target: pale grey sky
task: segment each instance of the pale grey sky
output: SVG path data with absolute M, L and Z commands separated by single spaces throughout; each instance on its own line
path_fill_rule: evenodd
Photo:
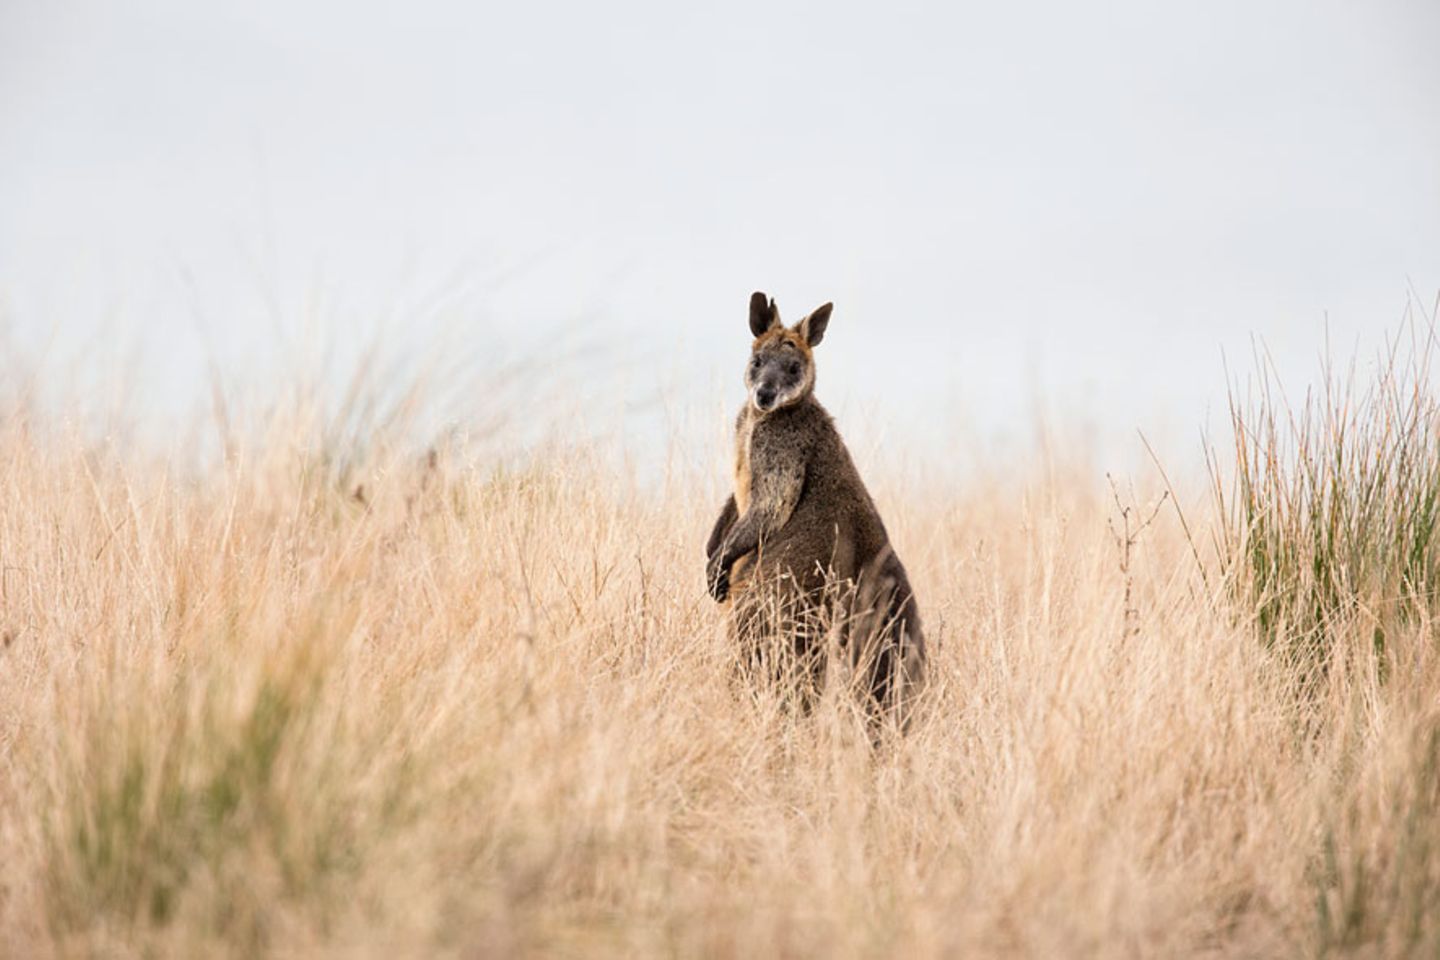
M 116 331 L 138 330 L 142 387 L 176 407 L 198 395 L 207 336 L 224 367 L 240 370 L 294 347 L 317 314 L 343 343 L 389 315 L 396 340 L 422 342 L 443 325 L 476 351 L 525 352 L 556 329 L 608 345 L 591 363 L 624 370 L 636 398 L 657 382 L 672 404 L 739 402 L 746 297 L 754 287 L 772 291 L 791 320 L 827 298 L 838 305 L 821 357 L 821 394 L 833 407 L 910 436 L 1006 432 L 1025 422 L 1037 390 L 1108 437 L 1131 437 L 1135 428 L 1193 430 L 1225 394 L 1220 351 L 1244 358 L 1251 334 L 1266 338 L 1285 369 L 1308 375 L 1328 321 L 1333 340 L 1372 348 L 1400 319 L 1409 285 L 1430 300 L 1440 288 L 1440 3 L 1430 0 L 1161 3 L 719 4 L 703 8 L 665 2 L 481 4 L 154 0 L 0 0 L 0 299 L 21 350 L 107 349 Z

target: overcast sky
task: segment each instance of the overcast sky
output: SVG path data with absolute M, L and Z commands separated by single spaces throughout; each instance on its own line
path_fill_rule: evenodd
M 790 320 L 826 299 L 837 305 L 821 358 L 820 395 L 843 414 L 918 438 L 966 427 L 990 435 L 1025 424 L 1037 392 L 1108 437 L 1131 437 L 1135 428 L 1194 430 L 1225 396 L 1221 352 L 1244 359 L 1251 334 L 1264 338 L 1287 370 L 1310 373 L 1327 324 L 1334 342 L 1371 349 L 1401 318 L 1409 287 L 1431 302 L 1440 288 L 1440 4 L 1430 0 L 1161 3 L 714 4 L 638 3 L 385 4 L 142 0 L 0 0 L 0 301 L 19 349 L 51 357 L 134 339 L 140 388 L 179 408 L 198 397 L 207 349 L 237 374 L 316 335 L 352 340 L 386 318 L 412 347 L 443 327 L 477 353 L 551 350 L 555 341 L 602 345 L 565 373 L 579 382 L 623 370 L 632 400 L 661 391 L 673 405 L 739 403 L 748 292 L 770 290 Z

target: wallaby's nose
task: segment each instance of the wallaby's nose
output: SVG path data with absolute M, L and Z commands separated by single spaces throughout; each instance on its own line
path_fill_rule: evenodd
M 756 393 L 756 400 L 761 409 L 768 409 L 773 403 L 776 396 L 776 392 L 773 388 L 761 386 Z

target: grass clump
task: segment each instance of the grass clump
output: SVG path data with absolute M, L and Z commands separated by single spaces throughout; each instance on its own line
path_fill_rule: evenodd
M 1317 679 L 1325 673 L 1340 633 L 1363 638 L 1374 653 L 1376 669 L 1387 670 L 1386 646 L 1399 628 L 1433 614 L 1438 600 L 1436 574 L 1440 564 L 1440 409 L 1430 383 L 1437 339 L 1435 324 L 1409 322 L 1409 336 L 1395 341 L 1364 372 L 1353 362 L 1341 371 L 1326 357 L 1321 385 L 1295 404 L 1285 394 L 1267 357 L 1257 359 L 1257 386 L 1243 401 L 1232 388 L 1230 410 L 1233 444 L 1233 475 L 1229 477 L 1212 449 L 1210 459 L 1212 486 L 1220 517 L 1216 537 L 1229 591 L 1265 643 L 1278 650 L 1303 677 Z
M 70 743 L 71 757 L 53 791 L 46 825 L 45 896 L 52 928 L 62 942 L 103 919 L 116 931 L 160 931 L 182 922 L 202 944 L 211 938 L 241 952 L 265 950 L 280 906 L 307 911 L 321 928 L 338 909 L 369 844 L 359 824 L 382 828 L 402 808 L 403 768 L 376 771 L 382 789 L 359 797 L 347 786 L 357 771 L 343 767 L 358 731 L 326 705 L 325 671 L 313 650 L 319 639 L 302 634 L 285 640 L 266 656 L 257 675 L 243 676 L 224 665 L 234 650 L 192 666 L 192 672 L 159 680 L 119 672 L 100 691 L 85 733 Z

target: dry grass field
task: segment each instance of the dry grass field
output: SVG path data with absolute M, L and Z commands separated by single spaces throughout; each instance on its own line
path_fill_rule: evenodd
M 770 692 L 736 689 L 720 609 L 704 595 L 702 545 L 722 492 L 713 461 L 640 475 L 599 451 L 546 447 L 504 468 L 479 456 L 368 453 L 346 466 L 296 417 L 279 419 L 198 472 L 98 441 L 16 404 L 0 414 L 0 953 L 16 957 L 380 956 L 1133 957 L 1434 956 L 1440 948 L 1440 659 L 1433 622 L 1440 448 L 1423 347 L 1400 349 L 1385 370 L 1336 375 L 1309 408 L 1260 391 L 1236 400 L 1236 437 L 1216 436 L 1215 477 L 1173 478 L 1188 490 L 1125 544 L 1122 504 L 1139 527 L 1165 488 L 1157 471 L 1115 497 L 1100 473 L 1056 459 L 956 487 L 869 465 L 868 478 L 917 587 L 932 648 L 932 686 L 910 733 L 874 745 L 851 700 L 833 690 L 805 717 Z

